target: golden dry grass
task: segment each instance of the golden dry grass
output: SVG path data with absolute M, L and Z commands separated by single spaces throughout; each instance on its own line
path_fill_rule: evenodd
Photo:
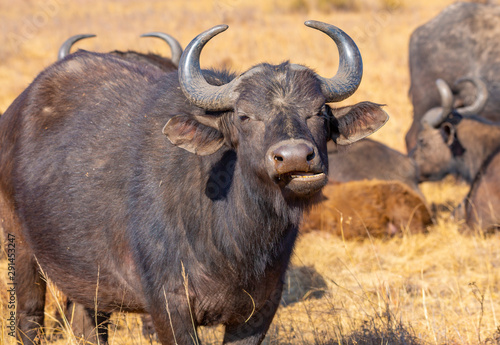
M 164 45 L 151 39 L 138 39 L 140 33 L 157 30 L 173 34 L 184 46 L 198 33 L 216 24 L 227 23 L 231 28 L 213 40 L 202 53 L 202 66 L 228 66 L 237 71 L 242 71 L 261 61 L 277 63 L 287 59 L 313 67 L 322 75 L 331 75 L 336 71 L 337 55 L 335 47 L 323 34 L 305 27 L 302 23 L 310 18 L 335 24 L 351 35 L 358 44 L 364 59 L 364 77 L 360 88 L 345 104 L 368 100 L 386 104 L 391 121 L 372 137 L 404 152 L 404 136 L 411 122 L 411 106 L 407 94 L 409 84 L 407 48 L 410 33 L 453 1 L 449 0 L 358 0 L 352 9 L 344 11 L 332 9 L 334 1 L 306 0 L 233 0 L 159 1 L 118 0 L 105 2 L 94 0 L 0 1 L 0 20 L 2 31 L 0 38 L 0 111 L 4 111 L 41 70 L 54 61 L 60 44 L 69 36 L 79 33 L 95 33 L 99 37 L 79 43 L 78 47 L 99 51 L 134 49 L 169 54 Z M 429 202 L 439 206 L 437 224 L 429 228 L 429 234 L 409 234 L 389 240 L 369 239 L 351 242 L 320 232 L 313 232 L 300 237 L 293 261 L 294 266 L 311 266 L 323 276 L 327 284 L 326 294 L 321 299 L 310 299 L 280 308 L 269 333 L 268 342 L 274 344 L 472 344 L 497 343 L 500 307 L 500 238 L 498 234 L 484 236 L 479 230 L 465 233 L 461 223 L 452 220 L 449 210 L 463 198 L 467 188 L 448 179 L 444 182 L 423 184 L 422 189 Z M 150 344 L 142 335 L 138 316 L 115 314 L 110 338 L 112 344 Z M 7 265 L 2 260 L 0 269 L 0 344 L 12 345 L 15 341 L 6 335 Z M 60 296 L 56 293 L 49 297 L 46 334 L 51 335 L 54 328 L 60 328 L 53 319 Z M 220 329 L 202 331 L 202 338 L 210 342 L 220 338 Z M 55 344 L 68 344 L 68 338 L 51 337 Z

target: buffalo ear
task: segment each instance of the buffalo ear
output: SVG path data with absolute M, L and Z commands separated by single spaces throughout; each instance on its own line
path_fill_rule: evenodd
M 449 123 L 445 122 L 447 123 L 442 124 L 440 129 L 443 139 L 448 146 L 450 146 L 453 144 L 455 135 L 455 129 L 453 125 Z
M 218 130 L 210 125 L 201 123 L 191 116 L 183 115 L 177 115 L 170 119 L 164 127 L 162 131 L 173 145 L 180 147 L 192 153 L 203 156 L 212 154 L 219 150 L 224 144 L 224 135 Z
M 348 145 L 357 141 L 375 132 L 388 121 L 389 117 L 386 112 L 382 110 L 381 105 L 369 102 L 362 102 L 355 105 L 334 109 L 330 109 L 333 116 L 330 117 L 330 135 L 337 145 Z

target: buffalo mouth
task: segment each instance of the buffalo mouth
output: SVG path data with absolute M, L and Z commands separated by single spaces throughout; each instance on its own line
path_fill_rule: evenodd
M 326 174 L 322 172 L 308 172 L 294 171 L 288 173 L 279 175 L 278 179 L 284 186 L 285 190 L 291 191 L 294 195 L 305 197 L 314 195 L 318 192 L 327 184 L 328 178 Z

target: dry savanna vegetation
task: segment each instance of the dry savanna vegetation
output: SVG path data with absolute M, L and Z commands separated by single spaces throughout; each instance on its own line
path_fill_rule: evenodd
M 357 42 L 364 60 L 364 76 L 359 90 L 343 104 L 367 100 L 385 104 L 391 120 L 372 137 L 404 152 L 404 135 L 410 125 L 412 108 L 407 94 L 409 83 L 407 60 L 409 36 L 414 29 L 434 16 L 452 1 L 448 0 L 228 0 L 159 1 L 118 0 L 110 1 L 84 0 L 39 0 L 9 1 L 0 1 L 0 111 L 4 111 L 42 69 L 55 61 L 60 44 L 70 36 L 80 33 L 95 33 L 98 37 L 77 43 L 78 47 L 94 51 L 127 50 L 149 51 L 169 55 L 168 47 L 154 39 L 139 38 L 140 34 L 151 31 L 162 31 L 172 34 L 185 46 L 198 33 L 217 24 L 226 23 L 231 27 L 208 44 L 202 55 L 202 67 L 229 67 L 237 72 L 263 61 L 278 63 L 284 60 L 306 64 L 326 76 L 335 73 L 337 66 L 337 52 L 333 43 L 323 34 L 303 26 L 305 20 L 314 19 L 334 24 L 345 30 Z M 466 194 L 467 187 L 450 178 L 440 183 L 426 183 L 420 187 L 436 217 L 435 224 L 428 226 L 425 233 L 402 231 L 402 235 L 391 238 L 346 239 L 321 229 L 303 234 L 297 244 L 283 301 L 266 339 L 268 344 L 500 344 L 500 234 L 485 234 L 479 229 L 466 229 L 462 223 L 453 219 L 451 211 Z M 56 320 L 63 295 L 50 284 L 45 333 L 49 342 L 56 344 L 81 344 L 64 322 Z M 142 335 L 140 316 L 116 313 L 112 317 L 110 344 L 134 345 L 155 343 Z M 0 265 L 0 344 L 12 345 L 16 342 L 8 333 L 8 286 L 7 261 L 3 258 Z M 200 337 L 206 344 L 221 341 L 221 328 L 201 330 Z

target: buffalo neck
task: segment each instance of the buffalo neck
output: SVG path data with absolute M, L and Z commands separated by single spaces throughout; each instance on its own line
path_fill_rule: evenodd
M 234 150 L 226 150 L 211 157 L 197 157 L 201 162 L 200 166 L 203 183 L 200 187 L 199 202 L 193 207 L 199 207 L 204 216 L 202 222 L 194 222 L 188 226 L 188 238 L 192 246 L 212 249 L 205 251 L 192 250 L 199 256 L 197 260 L 209 267 L 220 270 L 222 266 L 234 272 L 248 276 L 238 278 L 245 280 L 257 279 L 265 274 L 267 270 L 282 266 L 282 261 L 288 261 L 296 236 L 303 205 L 287 202 L 277 187 L 264 183 L 255 175 L 243 169 Z

